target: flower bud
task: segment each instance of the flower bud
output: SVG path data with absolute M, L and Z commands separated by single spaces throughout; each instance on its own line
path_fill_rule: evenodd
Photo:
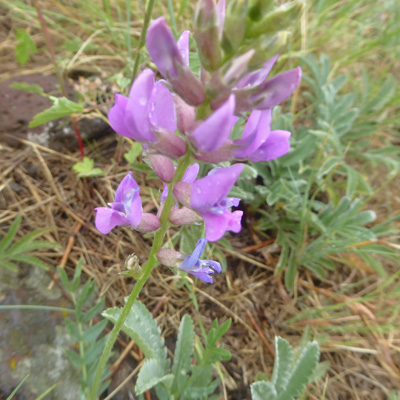
M 214 71 L 220 66 L 222 59 L 221 50 L 219 44 L 219 28 L 217 6 L 214 0 L 199 0 L 196 8 L 194 20 L 194 35 L 200 59 L 203 66 L 206 70 Z
M 172 210 L 169 219 L 170 222 L 175 225 L 187 225 L 192 224 L 198 221 L 201 221 L 201 219 L 197 213 L 190 209 L 186 207 L 182 207 L 181 209 L 176 208 Z
M 173 267 L 175 267 L 185 258 L 183 254 L 177 251 L 169 249 L 160 249 L 157 253 L 157 257 L 160 263 L 166 266 Z
M 192 184 L 185 182 L 178 182 L 174 185 L 173 192 L 173 193 L 176 199 L 183 205 L 189 207 L 190 203 L 191 192 Z
M 275 0 L 250 0 L 249 8 L 249 12 L 248 14 L 250 18 L 254 21 L 258 21 L 259 20 L 268 12 L 269 12 L 275 3 Z
M 225 21 L 224 24 L 222 42 L 222 47 L 227 54 L 232 54 L 238 49 L 242 42 L 244 38 L 246 26 L 246 21 L 248 4 L 248 0 L 231 0 L 226 11 Z
M 139 224 L 135 229 L 143 233 L 156 231 L 160 226 L 160 222 L 158 218 L 154 215 L 149 213 L 142 213 L 142 218 Z
M 251 38 L 256 38 L 262 35 L 267 34 L 272 34 L 281 30 L 286 29 L 292 24 L 298 20 L 302 14 L 305 6 L 304 2 L 300 0 L 297 0 L 292 2 L 284 4 L 277 8 L 273 11 L 269 13 L 263 18 L 259 22 L 251 24 L 248 29 L 246 33 L 246 37 Z
M 252 49 L 247 52 L 233 59 L 228 65 L 227 69 L 222 78 L 222 83 L 226 86 L 230 87 L 235 86 L 240 79 L 249 71 L 249 62 L 253 59 L 255 51 L 256 50 Z
M 182 100 L 178 95 L 174 95 L 173 98 L 175 109 L 177 122 L 177 126 L 180 132 L 188 132 L 193 123 L 195 119 L 195 109 Z
M 127 258 L 125 262 L 125 267 L 127 270 L 128 274 L 136 279 L 137 279 L 142 275 L 143 271 L 140 265 L 138 257 L 134 254 L 130 254 Z
M 172 181 L 175 171 L 175 169 L 171 159 L 165 156 L 157 154 L 152 154 L 148 156 L 148 158 L 151 164 L 153 170 L 160 179 L 164 182 L 168 182 Z
M 183 139 L 173 133 L 161 128 L 156 131 L 158 138 L 158 142 L 153 145 L 152 147 L 161 153 L 171 157 L 179 157 L 183 156 L 186 152 L 186 145 Z
M 260 67 L 267 60 L 271 58 L 275 55 L 281 52 L 282 48 L 286 45 L 288 36 L 288 31 L 281 31 L 276 34 L 267 38 L 263 36 L 256 40 L 252 47 L 255 51 L 253 56 L 249 62 L 249 68 L 256 69 Z

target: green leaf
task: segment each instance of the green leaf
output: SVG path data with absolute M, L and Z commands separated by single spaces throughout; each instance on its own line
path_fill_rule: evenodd
M 252 400 L 274 400 L 277 398 L 277 394 L 275 389 L 271 383 L 263 381 L 253 383 L 250 387 Z
M 292 367 L 293 357 L 293 351 L 290 345 L 287 341 L 280 337 L 275 337 L 275 352 L 276 352 L 274 365 L 272 379 L 272 383 L 277 393 L 279 393 L 287 384 L 290 373 Z
M 0 255 L 3 253 L 13 240 L 15 237 L 21 222 L 22 218 L 19 214 L 13 222 L 9 229 L 7 233 L 2 239 L 0 242 Z
M 67 349 L 66 352 L 67 356 L 69 359 L 74 368 L 80 370 L 82 366 L 82 360 L 79 354 L 69 349 Z
M 155 359 L 149 359 L 151 360 L 146 360 L 140 370 L 136 384 L 135 389 L 136 394 L 139 395 L 150 389 L 156 385 L 164 381 L 173 379 L 173 374 L 165 374 L 165 368 L 160 364 L 159 360 Z
M 164 340 L 161 336 L 161 332 L 155 320 L 152 315 L 140 301 L 136 300 L 130 312 L 123 325 L 122 329 L 127 335 L 133 339 L 148 359 L 154 358 L 160 361 L 162 366 L 167 367 L 167 350 L 164 344 Z M 112 308 L 105 310 L 102 314 L 103 316 L 115 324 L 121 313 L 121 308 Z
M 56 383 L 49 388 L 44 391 L 44 392 L 34 399 L 35 400 L 41 400 L 43 399 L 57 387 L 57 386 L 62 382 L 60 381 Z
M 66 116 L 77 113 L 82 113 L 84 110 L 84 105 L 71 101 L 64 97 L 59 97 L 49 96 L 50 100 L 54 103 L 51 107 L 40 113 L 36 115 L 33 120 L 29 123 L 29 127 L 32 128 L 51 121 Z
M 10 88 L 22 91 L 24 91 L 38 94 L 46 97 L 47 95 L 41 86 L 37 84 L 30 84 L 26 82 L 14 82 L 8 86 L 10 87 Z
M 106 326 L 108 322 L 108 320 L 104 320 L 94 325 L 86 330 L 83 335 L 82 340 L 84 343 L 88 343 L 96 341 L 99 335 L 102 333 Z
M 138 142 L 135 142 L 132 146 L 130 150 L 126 153 L 124 154 L 124 158 L 125 158 L 127 162 L 131 164 L 137 161 L 138 156 L 142 153 L 143 149 L 142 144 Z
M 29 59 L 31 54 L 35 54 L 37 51 L 36 45 L 26 30 L 17 27 L 16 37 L 18 43 L 14 50 L 18 64 L 21 66 L 25 65 Z
M 69 292 L 71 292 L 71 285 L 68 278 L 67 274 L 65 270 L 59 267 L 57 267 L 57 271 L 60 277 L 61 282 L 65 289 Z
M 16 255 L 11 258 L 15 261 L 23 262 L 40 268 L 47 270 L 49 269 L 49 265 L 48 265 L 39 258 L 35 256 L 27 255 Z
M 81 336 L 78 325 L 76 324 L 72 321 L 68 319 L 65 319 L 65 322 L 68 333 L 72 339 L 79 342 L 81 340 Z
M 104 307 L 105 302 L 104 298 L 100 298 L 102 299 L 94 306 L 86 312 L 84 314 L 82 320 L 83 323 L 87 323 L 93 318 L 101 312 Z
M 79 259 L 75 269 L 74 274 L 72 281 L 72 286 L 71 288 L 72 292 L 76 292 L 79 287 L 82 268 L 82 259 Z
M 294 397 L 300 395 L 303 391 L 306 385 L 310 380 L 318 363 L 320 355 L 318 343 L 314 341 L 315 342 L 308 343 L 302 352 L 288 380 L 288 382 L 283 391 L 278 396 L 277 400 L 290 400 Z
M 80 178 L 86 177 L 90 177 L 103 176 L 107 173 L 99 168 L 94 168 L 94 161 L 88 157 L 84 157 L 82 161 L 77 163 L 73 165 L 73 170 L 77 173 Z
M 172 387 L 172 392 L 180 391 L 183 387 L 185 382 L 188 378 L 188 373 L 192 360 L 193 349 L 194 329 L 193 321 L 190 316 L 186 314 L 182 319 L 180 324 L 177 342 L 176 344 L 175 355 L 172 370 L 174 377 L 174 381 Z
M 8 252 L 12 254 L 23 252 L 25 253 L 29 251 L 37 250 L 37 247 L 32 247 L 32 242 L 36 246 L 40 246 L 44 243 L 53 243 L 46 241 L 38 241 L 34 242 L 34 239 L 38 238 L 44 234 L 54 230 L 54 227 L 47 227 L 45 228 L 40 228 L 33 231 L 24 236 L 23 238 L 18 241 L 10 248 Z M 59 245 L 55 243 L 49 246 L 57 246 Z M 29 243 L 31 246 L 28 246 Z

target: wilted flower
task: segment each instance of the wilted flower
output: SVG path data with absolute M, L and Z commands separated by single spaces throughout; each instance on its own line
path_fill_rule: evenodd
M 238 210 L 233 212 L 229 209 L 233 206 L 237 207 L 240 201 L 240 198 L 234 198 L 226 197 L 242 171 L 244 166 L 243 164 L 236 164 L 227 168 L 215 168 L 205 177 L 197 180 L 192 184 L 184 182 L 178 182 L 174 187 L 174 195 L 184 206 L 189 207 L 197 212 L 204 220 L 206 227 L 205 233 L 207 240 L 212 241 L 219 240 L 227 230 L 237 233 L 241 230 L 241 219 L 243 212 Z
M 165 265 L 178 268 L 186 272 L 207 283 L 213 283 L 213 279 L 210 275 L 216 273 L 214 272 L 220 273 L 222 270 L 220 263 L 210 260 L 200 260 L 200 256 L 201 256 L 207 243 L 207 239 L 203 238 L 198 241 L 192 254 L 188 255 L 169 249 L 162 249 L 158 251 L 157 256 L 160 262 Z
M 183 155 L 186 151 L 186 146 L 183 140 L 173 133 L 177 127 L 173 100 L 171 94 L 163 81 L 154 82 L 155 73 L 149 69 L 145 69 L 137 78 L 133 84 L 129 93 L 129 98 L 117 93 L 115 103 L 108 115 L 111 126 L 118 134 L 146 143 L 157 151 L 170 156 L 179 157 Z
M 115 196 L 115 202 L 109 203 L 109 207 L 99 207 L 94 210 L 97 212 L 95 222 L 96 227 L 101 233 L 106 234 L 110 232 L 113 228 L 119 225 L 129 225 L 141 232 L 151 232 L 157 230 L 160 225 L 160 221 L 155 215 L 142 212 L 142 202 L 139 193 L 140 189 L 136 181 L 132 176 L 132 172 L 129 172 L 121 182 L 117 189 Z

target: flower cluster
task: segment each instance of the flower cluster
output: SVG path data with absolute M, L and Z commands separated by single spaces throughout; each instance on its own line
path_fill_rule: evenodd
M 233 0 L 227 7 L 224 0 L 198 0 L 194 21 L 194 35 L 201 64 L 200 77 L 191 70 L 189 62 L 189 31 L 183 32 L 177 42 L 162 16 L 153 22 L 147 34 L 147 47 L 151 59 L 157 68 L 161 78 L 151 69 L 144 69 L 134 81 L 128 96 L 116 94 L 115 103 L 109 113 L 109 123 L 118 134 L 143 143 L 151 166 L 164 185 L 159 212 L 155 215 L 143 213 L 138 185 L 129 172 L 117 189 L 114 203 L 97 208 L 96 227 L 101 233 L 107 233 L 117 225 L 128 225 L 142 232 L 158 230 L 168 194 L 175 196 L 175 204 L 167 211 L 169 224 L 179 225 L 205 222 L 205 238 L 200 239 L 192 255 L 187 256 L 168 249 L 159 250 L 159 261 L 167 265 L 175 266 L 207 282 L 212 282 L 210 274 L 221 269 L 218 263 L 198 260 L 207 241 L 218 241 L 228 231 L 240 233 L 243 212 L 236 209 L 241 199 L 229 197 L 229 193 L 242 171 L 245 164 L 239 163 L 228 167 L 212 169 L 206 176 L 198 178 L 199 165 L 193 162 L 181 179 L 175 177 L 175 164 L 182 157 L 215 164 L 222 162 L 270 161 L 289 152 L 290 131 L 271 130 L 272 108 L 287 99 L 300 83 L 301 68 L 295 68 L 272 77 L 268 77 L 277 59 L 276 53 L 282 48 L 287 36 L 281 29 L 301 13 L 302 3 L 296 1 L 272 11 L 266 6 L 270 2 Z M 241 138 L 232 137 L 240 128 L 242 132 Z

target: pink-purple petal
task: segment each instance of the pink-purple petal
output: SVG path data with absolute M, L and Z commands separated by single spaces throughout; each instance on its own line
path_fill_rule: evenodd
M 186 29 L 181 35 L 177 42 L 177 46 L 182 57 L 186 65 L 189 66 L 189 41 L 190 31 Z
M 289 139 L 291 135 L 290 131 L 277 130 L 271 132 L 268 138 L 260 148 L 249 157 L 250 160 L 254 162 L 269 161 L 277 158 L 282 156 L 288 152 L 290 148 L 290 144 Z
M 125 117 L 126 109 L 128 105 L 128 98 L 120 94 L 115 94 L 115 102 L 108 114 L 109 122 L 113 130 L 120 135 L 131 138 L 136 138 L 135 132 L 136 133 L 135 127 L 125 123 Z
M 137 191 L 139 194 L 139 186 L 135 180 L 132 176 L 132 172 L 130 170 L 128 173 L 123 179 L 120 183 L 116 191 L 115 196 L 115 202 L 118 203 L 122 203 L 126 198 L 127 194 L 131 192 L 132 191 Z
M 209 117 L 196 128 L 191 136 L 197 148 L 201 151 L 214 151 L 219 149 L 229 138 L 232 129 L 238 118 L 239 117 L 234 116 L 235 104 L 235 99 L 234 95 L 231 95 L 228 100 Z
M 99 207 L 95 209 L 96 213 L 95 224 L 97 230 L 103 234 L 107 234 L 115 227 L 119 225 L 126 225 L 129 223 L 127 219 L 121 215 L 119 212 L 107 207 Z

